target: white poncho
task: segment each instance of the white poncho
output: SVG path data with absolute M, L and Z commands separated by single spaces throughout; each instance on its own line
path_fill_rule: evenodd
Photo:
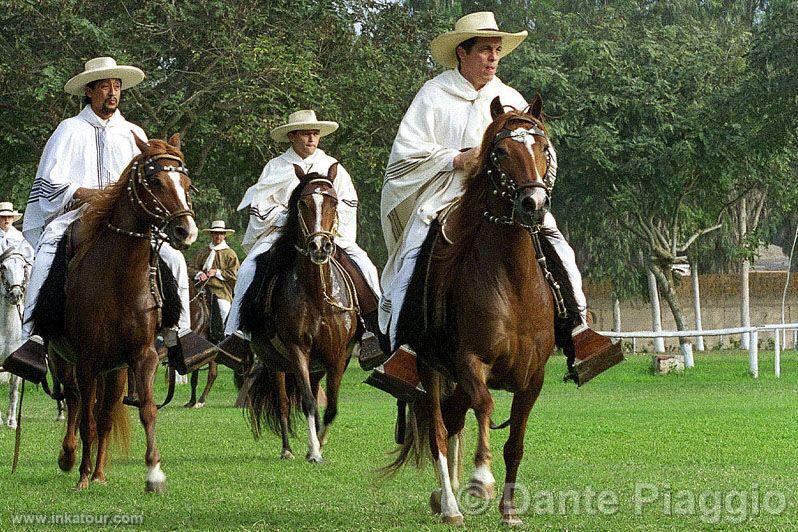
M 249 207 L 249 223 L 241 245 L 248 251 L 259 241 L 285 225 L 287 216 L 288 204 L 291 194 L 299 183 L 294 167 L 295 164 L 301 167 L 305 173 L 316 172 L 326 177 L 329 167 L 338 161 L 319 148 L 307 159 L 303 159 L 290 147 L 285 153 L 267 162 L 257 183 L 248 189 L 237 209 L 241 210 Z M 339 164 L 334 186 L 339 201 L 337 210 L 339 219 L 338 232 L 341 237 L 336 239 L 341 247 L 356 243 L 358 198 L 351 178 L 347 171 Z
M 426 231 L 418 231 L 420 222 L 428 226 L 437 214 L 462 194 L 463 170 L 453 170 L 453 160 L 463 149 L 479 146 L 484 133 L 491 122 L 490 103 L 498 95 L 502 104 L 524 109 L 528 104 L 520 93 L 495 77 L 478 91 L 456 69 L 447 71 L 426 82 L 417 94 L 402 120 L 392 148 L 382 190 L 381 205 L 382 225 L 389 257 L 381 278 L 384 298 L 390 298 L 392 284 L 406 254 L 422 244 Z M 390 309 L 390 300 L 381 305 L 383 310 Z
M 116 181 L 135 155 L 140 153 L 132 134 L 136 134 L 141 140 L 148 141 L 144 131 L 138 126 L 127 121 L 118 110 L 106 121 L 97 116 L 88 105 L 76 116 L 62 121 L 49 139 L 43 151 L 24 215 L 23 232 L 30 243 L 35 246 L 43 227 L 70 208 L 75 191 L 79 188 L 100 189 Z

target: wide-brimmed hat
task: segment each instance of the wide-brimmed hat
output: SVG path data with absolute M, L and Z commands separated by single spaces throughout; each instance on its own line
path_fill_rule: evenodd
M 22 213 L 14 209 L 12 202 L 0 202 L 0 216 L 14 216 L 14 221 L 18 220 L 22 217 Z
M 86 85 L 94 81 L 105 79 L 120 79 L 122 90 L 128 89 L 140 83 L 145 77 L 143 71 L 136 67 L 123 65 L 117 65 L 116 61 L 110 57 L 100 57 L 89 60 L 85 64 L 85 71 L 73 77 L 65 84 L 64 89 L 68 94 L 77 95 L 79 96 L 84 95 L 84 90 Z
M 332 121 L 318 121 L 314 110 L 301 110 L 290 114 L 287 123 L 277 127 L 271 131 L 271 136 L 275 141 L 282 142 L 289 142 L 290 140 L 287 135 L 289 132 L 303 130 L 319 130 L 320 137 L 328 135 L 338 129 L 339 124 Z
M 502 58 L 512 52 L 528 35 L 527 31 L 512 33 L 504 32 L 499 30 L 493 12 L 485 12 L 477 12 L 466 15 L 457 20 L 454 30 L 438 36 L 431 42 L 430 47 L 432 55 L 436 62 L 446 67 L 453 68 L 457 66 L 456 48 L 462 42 L 474 37 L 500 37 L 502 41 L 502 49 L 498 56 Z
M 221 220 L 212 221 L 210 228 L 203 229 L 201 230 L 205 232 L 216 233 L 234 233 L 236 230 L 226 228 L 225 221 Z

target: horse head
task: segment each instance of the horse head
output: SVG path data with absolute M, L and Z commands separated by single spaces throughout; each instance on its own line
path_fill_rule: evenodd
M 322 265 L 327 263 L 335 250 L 335 237 L 338 221 L 337 208 L 338 200 L 333 184 L 337 174 L 338 162 L 330 166 L 326 176 L 313 172 L 306 174 L 300 166 L 294 165 L 295 173 L 300 182 L 301 191 L 297 204 L 300 229 L 303 245 L 300 251 L 310 259 L 315 265 Z
M 486 217 L 493 222 L 512 224 L 517 223 L 528 228 L 540 225 L 550 206 L 549 190 L 556 164 L 543 120 L 542 99 L 538 94 L 532 104 L 524 111 L 511 110 L 507 113 L 498 96 L 491 103 L 490 108 L 493 122 L 487 131 L 483 141 L 483 167 L 491 181 L 493 195 L 499 198 L 499 202 L 511 207 L 511 216 L 496 216 L 486 211 Z
M 147 143 L 135 136 L 135 141 L 141 153 L 131 166 L 128 184 L 128 192 L 138 216 L 144 219 L 166 236 L 171 245 L 178 249 L 186 249 L 196 240 L 198 233 L 190 197 L 191 183 L 180 147 L 180 135 L 175 133 L 167 142 L 160 140 L 152 140 Z
M 11 247 L 4 252 L 0 257 L 0 281 L 3 288 L 4 296 L 9 303 L 13 305 L 19 305 L 23 301 L 31 269 L 31 265 L 23 255 Z

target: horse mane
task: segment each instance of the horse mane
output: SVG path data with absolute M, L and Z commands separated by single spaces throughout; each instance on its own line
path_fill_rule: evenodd
M 435 277 L 434 293 L 444 299 L 454 278 L 453 274 L 457 272 L 464 256 L 473 250 L 473 242 L 484 220 L 483 214 L 491 183 L 486 174 L 492 149 L 492 140 L 505 125 L 515 119 L 532 120 L 548 135 L 544 122 L 519 110 L 511 110 L 495 119 L 488 127 L 483 137 L 478 162 L 467 171 L 464 181 L 464 193 L 456 207 L 457 216 L 449 215 L 446 221 L 446 232 L 454 242 L 431 251 L 440 271 L 449 273 Z
M 129 181 L 133 163 L 156 155 L 167 154 L 172 155 L 184 160 L 183 152 L 162 140 L 154 139 L 149 141 L 147 150 L 134 157 L 124 170 L 117 181 L 100 190 L 93 196 L 87 200 L 88 208 L 81 218 L 80 229 L 82 241 L 90 240 L 97 236 L 109 219 L 119 199 L 126 195 L 126 189 Z
M 280 235 L 270 249 L 256 258 L 256 269 L 253 281 L 247 290 L 241 302 L 240 315 L 241 331 L 252 331 L 258 329 L 263 323 L 263 315 L 264 301 L 262 301 L 263 291 L 268 282 L 277 276 L 284 276 L 293 269 L 297 259 L 296 239 L 299 232 L 299 211 L 298 204 L 302 190 L 308 179 L 323 178 L 319 173 L 314 172 L 308 174 L 293 190 L 289 199 L 286 224 L 282 229 Z

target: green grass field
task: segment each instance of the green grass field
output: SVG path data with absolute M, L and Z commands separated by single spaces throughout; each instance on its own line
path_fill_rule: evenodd
M 523 518 L 529 529 L 687 529 L 742 526 L 761 529 L 791 529 L 798 518 L 795 493 L 798 486 L 796 406 L 798 398 L 798 354 L 783 355 L 781 380 L 773 377 L 772 352 L 762 352 L 758 381 L 747 375 L 747 353 L 696 353 L 697 367 L 683 375 L 654 376 L 649 373 L 649 356 L 636 355 L 581 389 L 559 382 L 564 370 L 563 357 L 552 358 L 540 400 L 531 415 L 519 480 L 528 502 Z M 113 515 L 142 516 L 144 529 L 413 529 L 442 527 L 426 506 L 435 483 L 432 468 L 405 471 L 387 481 L 376 476 L 375 469 L 387 463 L 392 444 L 395 404 L 389 397 L 361 383 L 366 375 L 353 363 L 345 380 L 339 417 L 333 427 L 322 465 L 305 463 L 304 429 L 292 444 L 297 460 L 279 461 L 280 441 L 273 434 L 254 442 L 242 412 L 231 407 L 236 394 L 229 371 L 223 370 L 204 410 L 181 409 L 188 396 L 188 386 L 179 386 L 175 401 L 158 415 L 158 441 L 169 489 L 163 495 L 144 494 L 144 436 L 135 411 L 130 412 L 133 436 L 130 457 L 112 459 L 106 485 L 94 485 L 82 493 L 72 490 L 79 474 L 59 472 L 56 464 L 64 423 L 55 422 L 55 406 L 40 390 L 27 389 L 20 469 L 13 475 L 9 474 L 15 434 L 5 427 L 0 428 L 0 529 L 29 528 L 43 529 L 57 526 L 14 524 L 21 515 Z M 461 507 L 469 528 L 498 528 L 500 518 L 495 500 L 481 513 Z M 501 451 L 507 432 L 493 432 L 494 474 L 501 486 L 504 470 Z M 475 432 L 473 416 L 469 416 L 464 476 L 471 474 Z M 504 420 L 509 410 L 509 395 L 497 392 L 495 421 Z M 0 406 L 7 409 L 7 388 L 0 389 Z

